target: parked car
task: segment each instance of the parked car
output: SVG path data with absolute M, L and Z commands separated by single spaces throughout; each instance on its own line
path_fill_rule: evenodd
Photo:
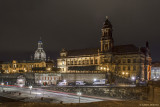
M 87 84 L 83 81 L 76 81 L 76 85 L 84 85 Z
M 60 86 L 64 86 L 68 85 L 67 82 L 60 82 L 56 85 Z
M 94 80 L 93 85 L 106 85 L 106 80 L 104 79 L 96 79 L 98 80 Z

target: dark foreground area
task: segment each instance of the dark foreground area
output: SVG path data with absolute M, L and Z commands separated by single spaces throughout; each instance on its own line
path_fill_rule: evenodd
M 17 102 L 16 100 L 0 96 L 0 104 L 2 104 L 2 103 L 7 103 L 7 102 Z M 2 106 L 0 105 L 0 107 Z M 18 101 L 18 102 L 20 102 Z
M 103 101 L 101 102 L 85 103 L 76 103 L 72 104 L 74 103 L 66 104 L 57 104 L 41 103 L 28 103 L 18 102 L 2 103 L 1 102 L 0 107 L 160 107 L 160 103 L 156 103 L 148 101 Z

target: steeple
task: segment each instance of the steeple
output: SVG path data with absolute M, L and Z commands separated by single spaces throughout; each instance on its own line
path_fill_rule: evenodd
M 113 46 L 112 30 L 112 26 L 110 21 L 108 20 L 108 16 L 106 16 L 106 19 L 103 25 L 102 30 L 102 35 L 100 43 L 101 41 L 101 52 L 111 51 L 111 50 Z

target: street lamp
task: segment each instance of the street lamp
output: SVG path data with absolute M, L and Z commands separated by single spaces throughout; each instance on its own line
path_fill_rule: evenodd
M 136 78 L 134 77 L 136 76 L 132 76 L 131 79 L 133 81 L 133 85 L 134 83 Z
M 131 77 L 132 81 L 135 81 L 135 77 L 133 76 Z
M 98 79 L 94 78 L 94 82 L 95 81 Z
M 31 94 L 32 86 L 29 86 L 30 92 L 30 96 Z
M 109 69 L 107 66 L 107 71 L 108 73 Z
M 80 96 L 83 94 L 81 92 L 77 92 L 77 94 L 79 97 L 79 104 L 80 102 Z
M 3 91 L 3 87 L 4 83 L 3 82 L 1 83 L 2 87 L 2 93 Z

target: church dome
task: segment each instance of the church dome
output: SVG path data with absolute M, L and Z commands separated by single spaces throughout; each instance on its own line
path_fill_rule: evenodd
M 46 55 L 45 51 L 44 51 L 42 46 L 43 44 L 41 40 L 39 41 L 38 42 L 38 48 L 35 52 L 34 56 L 34 60 L 36 60 L 45 61 L 46 59 Z

